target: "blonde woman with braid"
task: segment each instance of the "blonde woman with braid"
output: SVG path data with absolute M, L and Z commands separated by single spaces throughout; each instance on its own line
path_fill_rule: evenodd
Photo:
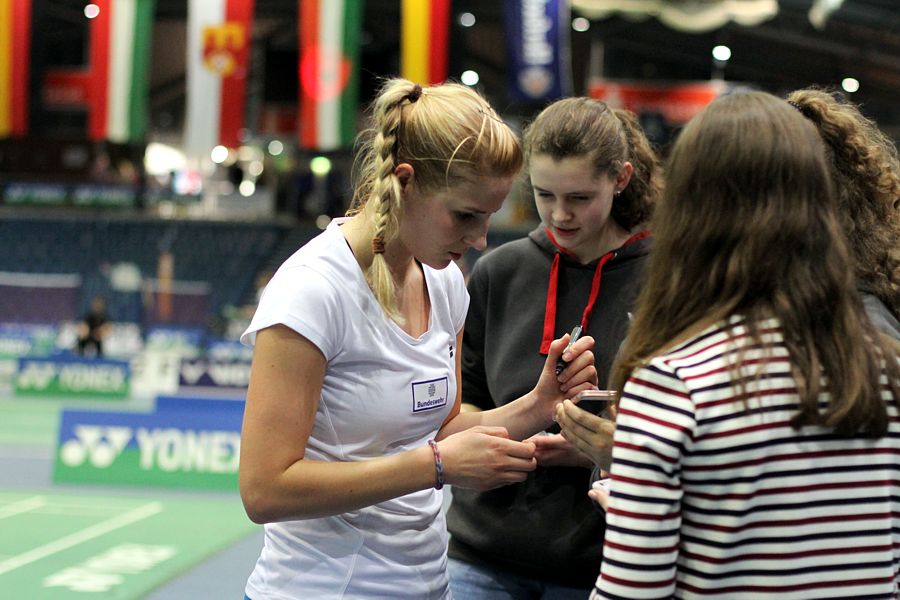
M 274 275 L 242 340 L 255 346 L 245 413 L 240 462 L 240 489 L 245 508 L 252 521 L 265 524 L 265 546 L 245 590 L 251 600 L 295 598 L 449 599 L 446 552 L 448 540 L 442 510 L 442 485 L 485 490 L 523 480 L 535 467 L 534 443 L 520 441 L 551 424 L 555 404 L 597 383 L 590 337 L 583 338 L 563 354 L 570 366 L 558 376 L 553 370 L 569 339 L 554 339 L 536 386 L 518 400 L 492 412 L 460 413 L 460 345 L 468 301 L 463 276 L 455 262 L 469 247 L 484 249 L 489 217 L 500 208 L 523 161 L 518 139 L 481 96 L 466 86 L 451 84 L 423 88 L 401 78 L 387 81 L 373 104 L 372 125 L 359 154 L 361 178 L 350 211 L 290 257 Z
M 471 304 L 466 323 L 462 364 L 464 409 L 488 410 L 516 399 L 536 383 L 548 347 L 556 334 L 578 326 L 598 340 L 593 350 L 599 379 L 604 383 L 625 333 L 651 243 L 646 225 L 663 184 L 659 162 L 635 115 L 590 98 L 572 97 L 555 101 L 543 109 L 526 128 L 523 137 L 525 168 L 541 223 L 527 237 L 504 244 L 476 262 L 469 280 Z M 521 483 L 494 490 L 455 490 L 448 514 L 451 585 L 455 597 L 471 600 L 582 600 L 589 595 L 602 554 L 604 516 L 586 495 L 593 463 L 575 445 L 558 434 L 535 436 L 537 468 Z M 583 424 L 578 433 L 609 447 L 614 423 L 574 407 Z

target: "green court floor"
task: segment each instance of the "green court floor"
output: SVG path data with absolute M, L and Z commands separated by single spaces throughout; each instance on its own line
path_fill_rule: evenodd
M 98 493 L 40 492 L 0 492 L 0 587 L 3 597 L 32 600 L 84 598 L 133 600 L 144 597 L 148 592 L 216 552 L 257 530 L 244 514 L 238 498 L 176 498 L 153 495 L 128 497 Z
M 237 490 L 219 491 L 188 491 L 161 487 L 59 484 L 52 481 L 53 459 L 63 409 L 146 412 L 154 405 L 151 397 L 135 396 L 122 400 L 19 397 L 6 386 L 0 385 L 0 598 L 20 600 L 210 600 L 242 598 L 243 587 L 261 548 L 261 527 L 252 523 L 244 513 Z

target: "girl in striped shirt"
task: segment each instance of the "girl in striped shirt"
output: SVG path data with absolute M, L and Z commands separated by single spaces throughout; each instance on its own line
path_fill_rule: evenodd
M 612 384 L 621 391 L 614 443 L 603 564 L 592 598 L 818 599 L 897 599 L 900 564 L 900 354 L 896 342 L 877 331 L 866 317 L 856 287 L 822 143 L 813 125 L 788 103 L 764 92 L 749 92 L 718 98 L 684 128 L 670 156 L 666 191 L 653 220 L 654 248 L 632 326 L 613 373 Z

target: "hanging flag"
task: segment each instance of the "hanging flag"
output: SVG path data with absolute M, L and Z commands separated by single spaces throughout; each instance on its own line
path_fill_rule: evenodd
M 450 0 L 402 0 L 401 31 L 401 73 L 403 77 L 424 85 L 441 83 L 448 78 L 448 60 Z
M 185 131 L 185 146 L 188 155 L 194 159 L 208 155 L 213 147 L 220 145 L 234 148 L 240 146 L 240 131 L 244 126 L 245 96 L 252 28 L 253 0 L 190 0 L 188 7 L 187 78 L 187 107 Z
M 100 12 L 90 22 L 90 54 L 88 99 L 88 137 L 93 140 L 108 140 L 121 143 L 141 141 L 146 133 L 147 121 L 148 83 L 154 0 L 94 0 Z
M 505 0 L 505 13 L 508 65 L 507 69 L 509 95 L 514 101 L 527 102 L 543 102 L 572 94 L 570 67 L 571 63 L 568 32 L 570 19 L 568 0 Z
M 305 149 L 328 151 L 351 145 L 356 133 L 356 113 L 358 104 L 360 36 L 363 11 L 363 0 L 299 0 L 299 116 L 299 145 Z
M 0 138 L 24 136 L 27 132 L 31 24 L 31 0 L 0 0 Z

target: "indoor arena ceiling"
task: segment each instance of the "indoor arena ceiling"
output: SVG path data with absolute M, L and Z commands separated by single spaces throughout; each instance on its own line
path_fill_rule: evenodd
M 673 28 L 652 17 L 637 21 L 618 15 L 592 20 L 588 32 L 571 32 L 575 93 L 584 93 L 592 46 L 603 48 L 603 77 L 615 78 L 670 80 L 710 78 L 712 65 L 711 48 L 719 43 L 730 46 L 733 55 L 721 74 L 726 81 L 754 84 L 777 93 L 811 84 L 836 85 L 845 77 L 855 77 L 861 86 L 853 97 L 896 138 L 900 137 L 900 0 L 777 0 L 777 15 L 752 27 L 732 22 L 707 33 L 686 33 Z M 506 76 L 503 46 L 503 0 L 453 0 L 453 13 L 471 12 L 478 18 L 475 27 L 464 28 L 455 23 L 451 41 L 451 76 L 466 68 L 479 71 L 483 91 L 495 98 L 503 96 Z M 363 67 L 387 74 L 398 67 L 400 0 L 365 0 Z M 271 46 L 296 44 L 297 0 L 255 0 L 258 35 Z M 186 0 L 155 0 L 158 19 L 185 19 Z M 808 15 L 815 4 L 836 7 L 820 29 L 812 24 Z M 678 4 L 755 1 L 759 0 L 645 0 L 649 2 Z

